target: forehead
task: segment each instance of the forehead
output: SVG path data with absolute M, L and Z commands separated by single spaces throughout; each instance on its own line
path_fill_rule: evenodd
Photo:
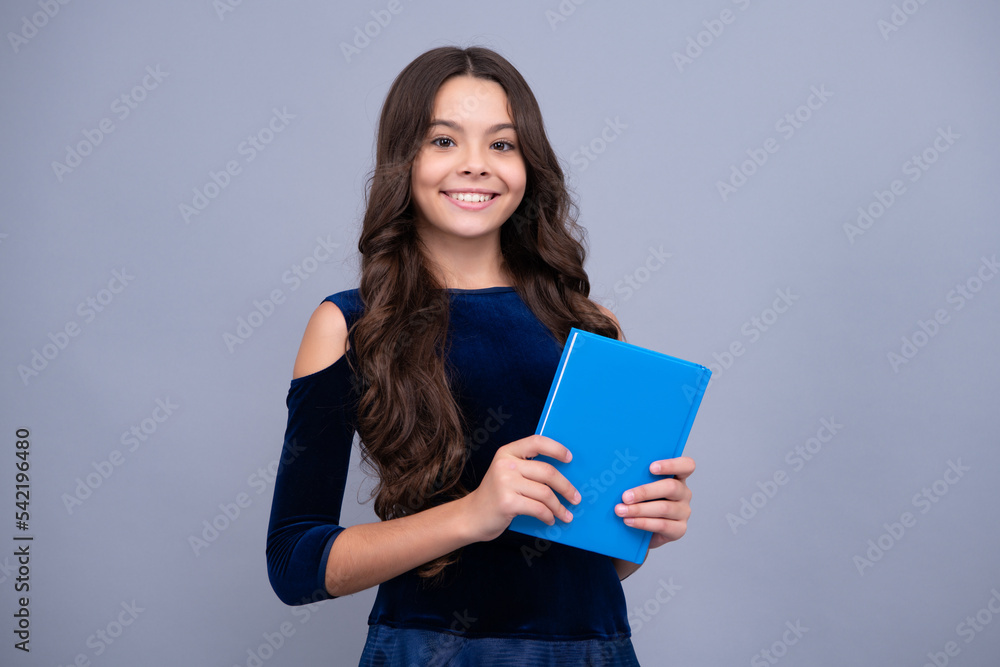
M 476 124 L 491 125 L 501 122 L 512 122 L 509 112 L 507 97 L 502 87 L 494 81 L 463 75 L 450 78 L 441 85 L 435 97 L 433 118 L 457 121 L 461 124 Z

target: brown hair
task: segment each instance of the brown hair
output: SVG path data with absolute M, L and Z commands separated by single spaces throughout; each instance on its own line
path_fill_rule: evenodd
M 459 480 L 467 456 L 464 418 L 449 388 L 446 365 L 449 296 L 427 266 L 417 233 L 410 187 L 410 169 L 426 135 L 438 89 L 450 77 L 466 75 L 496 82 L 504 89 L 526 167 L 527 184 L 522 202 L 500 229 L 502 262 L 518 294 L 559 343 L 564 344 L 571 326 L 616 338 L 621 332 L 589 299 L 590 283 L 584 268 L 585 232 L 576 222 L 576 213 L 555 154 L 548 141 L 537 101 L 520 73 L 506 59 L 485 48 L 440 47 L 424 53 L 404 68 L 394 81 L 382 107 L 377 136 L 375 168 L 369 178 L 364 219 L 358 247 L 362 256 L 359 292 L 365 311 L 352 328 L 360 396 L 357 428 L 362 444 L 362 459 L 377 475 L 374 510 L 382 520 L 408 515 L 469 493 Z M 434 580 L 458 555 L 458 550 L 422 565 L 419 574 Z

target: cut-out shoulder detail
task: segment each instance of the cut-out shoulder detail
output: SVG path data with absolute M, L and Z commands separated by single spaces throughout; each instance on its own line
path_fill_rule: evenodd
M 298 378 L 315 373 L 328 367 L 345 355 L 348 348 L 348 330 L 346 320 L 339 307 L 331 301 L 324 301 L 315 310 L 306 327 L 293 369 L 293 379 Z
M 300 384 L 324 380 L 328 374 L 333 374 L 342 364 L 347 366 L 347 372 L 351 372 L 345 355 L 341 355 L 335 362 L 324 368 L 314 372 L 301 376 L 293 377 L 290 383 L 290 387 L 294 387 Z

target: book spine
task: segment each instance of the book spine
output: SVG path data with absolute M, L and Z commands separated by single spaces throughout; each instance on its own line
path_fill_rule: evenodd
M 567 342 L 565 351 L 561 356 L 559 365 L 556 371 L 556 381 L 552 386 L 549 395 L 543 408 L 543 416 L 536 431 L 536 435 L 543 435 L 544 429 L 553 403 L 557 394 L 567 364 L 578 334 L 576 329 L 571 328 L 571 335 Z

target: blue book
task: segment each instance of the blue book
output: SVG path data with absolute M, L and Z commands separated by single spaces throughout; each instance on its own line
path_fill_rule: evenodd
M 577 507 L 560 498 L 575 516 L 568 524 L 558 519 L 553 527 L 525 514 L 515 517 L 508 528 L 524 534 L 638 563 L 643 562 L 652 533 L 628 526 L 613 511 L 625 490 L 663 478 L 648 472 L 652 461 L 681 456 L 711 373 L 706 367 L 611 338 L 572 328 L 569 334 L 535 433 L 554 439 L 569 448 L 574 457 L 568 464 L 540 455 L 564 474 L 583 496 Z

